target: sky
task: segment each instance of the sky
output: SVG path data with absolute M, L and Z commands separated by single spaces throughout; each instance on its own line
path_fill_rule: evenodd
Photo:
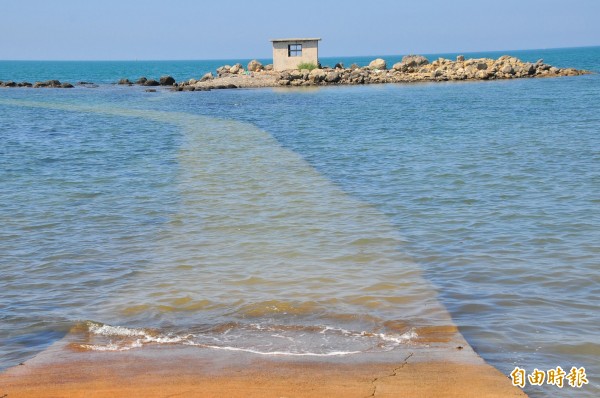
M 388 55 L 446 53 L 482 51 L 556 48 L 600 45 L 600 0 L 579 0 L 572 2 L 561 0 L 426 0 L 422 1 L 386 0 L 243 0 L 204 1 L 182 0 L 0 0 L 3 18 L 0 24 L 0 60 L 186 60 L 248 58 L 270 58 L 272 54 L 270 39 L 290 37 L 321 37 L 319 56 Z

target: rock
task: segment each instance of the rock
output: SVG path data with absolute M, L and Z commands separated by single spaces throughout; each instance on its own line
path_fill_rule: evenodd
M 380 58 L 374 60 L 369 63 L 369 69 L 374 69 L 383 70 L 387 69 L 387 66 L 386 61 Z
M 120 85 L 130 85 L 131 83 L 128 79 L 124 78 L 122 79 L 120 79 L 118 83 Z
M 17 85 L 18 84 L 13 81 L 8 81 L 3 84 L 4 87 L 16 87 Z
M 162 86 L 171 86 L 175 83 L 175 79 L 173 77 L 166 75 L 168 76 L 164 76 L 160 77 L 160 79 L 159 84 Z
M 312 82 L 318 83 L 326 79 L 327 73 L 322 69 L 317 68 L 310 71 L 309 78 L 309 80 L 314 81 Z
M 535 74 L 536 70 L 535 65 L 530 63 L 526 63 L 525 65 L 524 63 L 523 69 L 528 75 L 532 75 Z
M 247 66 L 247 70 L 253 72 L 257 72 L 263 69 L 263 65 L 257 60 L 253 60 L 249 62 Z
M 266 65 L 264 68 L 266 71 L 272 71 L 273 69 L 273 65 L 271 64 Z
M 397 62 L 399 63 L 395 63 L 392 67 L 393 70 L 402 72 L 406 72 L 408 69 L 408 65 L 403 62 Z
M 336 63 L 334 67 L 334 69 L 345 69 L 343 63 Z
M 458 55 L 456 58 L 456 62 L 464 62 L 465 60 L 465 59 L 464 55 Z
M 340 81 L 340 76 L 339 72 L 333 71 L 327 74 L 325 78 L 325 81 L 329 83 L 336 83 Z
M 191 78 L 188 82 L 188 85 L 195 85 L 197 82 L 197 80 L 192 78 L 192 80 Z
M 303 79 L 304 75 L 304 74 L 302 71 L 298 70 L 290 70 L 289 73 L 290 80 L 296 80 Z
M 479 70 L 476 75 L 477 78 L 483 80 L 487 80 L 489 77 L 488 72 L 485 70 Z
M 63 83 L 61 86 L 61 88 L 73 88 L 74 86 L 72 84 L 68 83 Z
M 360 68 L 356 63 L 352 63 L 354 64 L 351 64 L 349 69 L 351 70 L 355 70 Z
M 238 63 L 239 64 L 236 64 L 229 69 L 229 73 L 233 74 L 237 74 L 244 71 L 243 70 L 242 65 Z
M 480 61 L 482 62 L 478 62 L 476 66 L 478 70 L 483 71 L 483 70 L 487 70 L 488 66 L 486 62 Z
M 144 85 L 148 80 L 146 77 L 143 77 L 139 78 L 136 82 L 136 84 L 140 85 Z
M 214 78 L 212 73 L 210 72 L 208 72 L 201 77 L 200 82 L 209 81 L 207 80 L 212 80 Z
M 505 65 L 501 70 L 502 73 L 507 74 L 513 74 L 514 72 L 514 71 L 511 65 Z
M 158 91 L 155 89 L 146 89 L 145 92 L 154 93 Z
M 429 60 L 425 57 L 421 55 L 414 55 L 410 54 L 412 55 L 407 55 L 403 57 L 401 62 L 405 64 L 409 67 L 418 67 L 420 66 L 429 64 Z
M 142 84 L 145 86 L 158 86 L 161 84 L 157 81 L 152 79 L 148 80 L 146 80 L 145 83 Z
M 220 76 L 225 74 L 230 73 L 231 66 L 229 65 L 225 65 L 216 69 L 217 75 Z

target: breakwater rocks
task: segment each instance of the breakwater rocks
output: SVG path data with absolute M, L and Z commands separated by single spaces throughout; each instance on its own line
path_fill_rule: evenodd
M 47 80 L 49 81 L 31 83 L 29 82 L 24 82 L 4 81 L 0 81 L 0 87 L 12 88 L 16 87 L 35 88 L 73 88 L 74 85 L 66 82 L 62 83 L 58 80 Z M 84 82 L 79 82 L 78 85 L 87 86 L 96 86 L 92 83 Z
M 432 62 L 420 55 L 409 55 L 389 68 L 384 59 L 374 59 L 368 66 L 360 67 L 354 64 L 347 68 L 339 63 L 332 67 L 316 67 L 312 69 L 290 70 L 279 72 L 272 70 L 272 65 L 262 66 L 256 59 L 250 62 L 245 70 L 241 64 L 220 66 L 216 71 L 216 77 L 209 73 L 200 78 L 174 84 L 174 90 L 181 91 L 207 90 L 221 88 L 234 88 L 294 86 L 349 85 L 364 84 L 482 80 L 490 80 L 524 78 L 536 78 L 583 75 L 591 72 L 569 68 L 559 68 L 546 64 L 542 59 L 534 63 L 524 62 L 517 58 L 505 55 L 497 59 L 480 58 L 476 59 L 467 59 L 463 56 L 459 56 L 454 60 L 440 58 Z
M 557 68 L 547 64 L 540 60 L 535 63 L 524 62 L 514 57 L 506 55 L 496 59 L 489 59 L 485 58 L 465 60 L 464 56 L 458 56 L 455 61 L 441 58 L 431 62 L 425 57 L 417 55 L 410 55 L 405 57 L 389 69 L 383 59 L 375 59 L 367 66 L 362 68 L 355 65 L 345 68 L 341 64 L 336 68 L 316 68 L 312 70 L 299 70 L 283 72 L 279 80 L 279 84 L 296 86 L 309 85 L 395 83 L 426 81 L 443 81 L 486 80 L 542 77 L 573 76 L 584 74 L 589 72 L 568 68 Z

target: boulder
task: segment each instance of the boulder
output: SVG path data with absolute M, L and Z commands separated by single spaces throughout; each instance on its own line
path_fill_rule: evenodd
M 67 82 L 63 83 L 62 83 L 60 87 L 63 88 L 71 88 L 75 87 L 70 83 L 65 83 Z
M 536 71 L 536 68 L 534 64 L 530 63 L 526 63 L 525 65 L 524 63 L 523 70 L 529 75 L 534 75 Z
M 380 58 L 377 58 L 369 63 L 369 69 L 374 69 L 383 70 L 387 69 L 387 66 L 386 61 Z
M 477 79 L 486 80 L 489 78 L 489 75 L 487 71 L 485 70 L 479 70 L 476 75 L 476 77 Z
M 247 70 L 253 72 L 257 72 L 263 69 L 263 65 L 257 60 L 253 60 L 249 62 L 247 66 Z
M 429 60 L 425 57 L 421 55 L 414 55 L 410 54 L 412 55 L 407 55 L 402 58 L 402 63 L 409 67 L 418 67 L 424 65 L 429 64 Z
M 124 78 L 122 79 L 120 79 L 118 83 L 120 85 L 130 85 L 131 83 L 128 79 Z
M 147 80 L 142 84 L 145 86 L 158 86 L 161 84 L 157 81 L 152 79 L 148 80 Z
M 13 81 L 8 81 L 3 84 L 4 87 L 16 87 L 17 85 L 18 84 Z
M 310 80 L 316 83 L 323 81 L 326 78 L 327 74 L 323 69 L 316 68 L 311 71 L 310 70 L 309 79 Z
M 340 76 L 339 72 L 333 71 L 327 74 L 325 78 L 325 81 L 329 83 L 335 83 L 339 82 L 341 77 Z
M 273 69 L 273 65 L 271 64 L 266 65 L 264 68 L 266 71 L 272 71 Z
M 159 84 L 162 86 L 171 86 L 175 83 L 175 79 L 173 77 L 166 75 L 168 76 L 164 76 L 160 77 L 160 79 Z
M 510 65 L 505 65 L 501 70 L 502 73 L 507 74 L 513 74 L 514 72 L 513 67 Z
M 290 80 L 297 80 L 302 79 L 304 78 L 304 74 L 302 71 L 298 70 L 290 70 L 289 72 Z
M 148 80 L 146 77 L 143 77 L 139 78 L 136 82 L 136 84 L 140 85 L 144 85 Z
M 361 68 L 355 63 L 354 63 L 350 65 L 349 69 L 351 70 L 355 70 Z
M 395 63 L 392 67 L 393 70 L 397 71 L 406 72 L 408 69 L 408 65 L 402 62 L 397 62 L 399 63 Z
M 207 80 L 212 80 L 214 78 L 212 73 L 210 72 L 208 72 L 201 77 L 200 82 L 209 81 Z
M 147 92 L 154 93 L 158 91 L 155 89 L 146 89 L 145 92 Z
M 231 66 L 229 65 L 225 65 L 216 69 L 217 74 L 220 76 L 224 74 L 230 73 Z
M 487 70 L 488 66 L 486 62 L 480 61 L 482 62 L 478 62 L 476 66 L 478 70 L 483 71 L 483 70 Z
M 237 63 L 239 64 L 236 64 L 229 69 L 229 73 L 233 74 L 237 74 L 243 72 L 243 68 L 241 64 Z
M 334 67 L 334 69 L 345 69 L 343 63 L 336 63 Z
M 188 80 L 188 85 L 195 85 L 197 82 L 197 80 L 192 78 L 193 79 Z
M 459 55 L 456 57 L 456 61 L 459 62 L 464 62 L 465 60 L 465 59 L 464 55 Z

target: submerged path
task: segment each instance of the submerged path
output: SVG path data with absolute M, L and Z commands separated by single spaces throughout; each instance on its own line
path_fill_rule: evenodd
M 290 319 L 306 327 L 335 319 L 343 326 L 374 327 L 369 333 L 359 333 L 357 341 L 376 341 L 359 354 L 303 357 L 289 354 L 257 355 L 252 339 L 244 340 L 245 332 L 233 341 L 218 341 L 222 335 L 236 333 L 233 327 L 215 328 L 210 345 L 200 338 L 159 341 L 157 334 L 141 340 L 134 330 L 121 328 L 111 335 L 98 335 L 75 327 L 66 337 L 32 359 L 0 374 L 0 397 L 154 396 L 309 397 L 332 396 L 360 397 L 413 396 L 482 397 L 525 396 L 521 390 L 512 386 L 508 377 L 484 362 L 464 339 L 437 298 L 435 291 L 420 274 L 420 269 L 400 252 L 401 240 L 383 215 L 345 194 L 293 152 L 281 147 L 271 135 L 249 124 L 180 113 L 127 109 L 115 107 L 0 100 L 1 104 L 144 119 L 174 125 L 181 130 L 182 142 L 178 155 L 180 206 L 152 246 L 160 260 L 122 283 L 121 292 L 103 300 L 105 318 L 120 313 L 122 323 L 129 324 L 132 311 L 147 314 L 146 319 L 175 319 L 188 335 L 186 327 L 208 317 L 273 326 L 273 318 L 288 327 Z M 302 355 L 320 344 L 321 331 L 310 334 L 309 329 L 283 336 L 293 338 Z M 415 336 L 384 348 L 375 338 L 384 334 L 398 339 L 411 330 Z M 364 323 L 356 323 L 354 315 L 372 316 Z M 267 327 L 258 340 L 274 337 Z M 128 345 L 132 333 L 136 341 Z

